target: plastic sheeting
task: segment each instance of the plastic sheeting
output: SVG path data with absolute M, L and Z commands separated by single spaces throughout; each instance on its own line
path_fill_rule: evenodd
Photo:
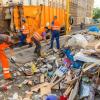
M 80 34 L 75 34 L 77 35 L 73 35 L 71 39 L 68 40 L 68 45 L 71 46 L 79 46 L 85 48 L 88 44 L 88 42 L 84 36 Z
M 76 54 L 75 53 L 74 60 L 78 60 L 83 61 L 88 63 L 89 62 L 96 63 L 100 64 L 100 59 L 99 59 L 92 57 L 86 55 L 81 52 L 80 52 Z
M 96 26 L 92 26 L 88 28 L 89 31 L 94 32 L 99 32 L 100 31 L 98 27 Z
M 88 97 L 90 93 L 90 84 L 85 84 L 87 83 L 82 82 L 80 90 L 80 99 L 85 98 L 83 97 Z

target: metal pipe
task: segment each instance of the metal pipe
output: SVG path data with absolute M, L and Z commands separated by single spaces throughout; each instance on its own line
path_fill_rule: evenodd
M 49 18 L 49 24 L 50 22 L 50 3 L 49 5 L 50 1 L 48 0 L 48 6 Z

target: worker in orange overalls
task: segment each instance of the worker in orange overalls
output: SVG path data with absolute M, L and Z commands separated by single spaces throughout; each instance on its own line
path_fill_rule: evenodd
M 54 16 L 54 20 L 52 22 L 51 28 L 52 32 L 51 43 L 50 49 L 53 49 L 53 45 L 54 39 L 56 39 L 57 49 L 61 48 L 60 47 L 59 37 L 60 35 L 60 23 L 57 19 L 57 16 Z
M 11 79 L 12 77 L 10 72 L 9 71 L 9 62 L 7 57 L 5 51 L 6 48 L 10 48 L 11 54 L 13 56 L 14 55 L 13 50 L 11 45 L 13 42 L 8 35 L 2 34 L 0 34 L 0 61 L 2 64 L 3 69 L 4 79 Z M 13 58 L 15 57 L 12 57 L 13 60 L 15 60 Z
M 29 28 L 28 24 L 27 24 L 25 19 L 23 17 L 22 22 L 22 28 L 21 29 L 22 33 L 20 37 L 20 41 L 19 45 L 22 46 L 26 44 L 26 40 L 27 36 L 29 33 Z
M 41 55 L 41 45 L 40 41 L 43 39 L 44 40 L 46 40 L 46 33 L 48 29 L 49 28 L 45 27 L 40 29 L 36 31 L 35 31 L 31 39 L 35 44 L 36 46 L 34 53 L 36 53 L 39 58 Z

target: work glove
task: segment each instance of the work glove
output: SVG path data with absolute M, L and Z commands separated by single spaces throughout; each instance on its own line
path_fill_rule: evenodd
M 16 59 L 16 57 L 12 56 L 11 58 L 11 62 L 14 63 L 15 63 Z

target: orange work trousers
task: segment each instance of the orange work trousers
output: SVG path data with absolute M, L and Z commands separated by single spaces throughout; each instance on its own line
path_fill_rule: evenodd
M 7 57 L 4 51 L 5 50 L 0 50 L 0 61 L 2 64 L 3 72 L 5 80 L 6 79 L 12 78 L 11 77 L 11 75 L 9 71 L 10 67 L 9 69 L 9 62 Z

